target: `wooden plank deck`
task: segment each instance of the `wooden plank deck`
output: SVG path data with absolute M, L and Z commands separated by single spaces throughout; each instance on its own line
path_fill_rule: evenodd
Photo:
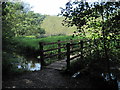
M 46 68 L 50 68 L 58 70 L 63 70 L 63 68 L 65 68 L 67 64 L 66 61 L 66 59 L 62 59 L 64 60 L 57 61 L 47 66 L 46 67 Z
M 62 69 L 66 68 L 67 64 L 66 62 L 67 58 L 65 58 L 65 59 L 57 61 L 45 67 L 48 68 L 59 70 L 64 70 Z M 75 56 L 77 55 L 70 55 L 70 59 L 71 58 Z M 75 58 L 74 60 L 76 60 Z M 73 60 L 72 59 L 72 61 L 73 61 Z

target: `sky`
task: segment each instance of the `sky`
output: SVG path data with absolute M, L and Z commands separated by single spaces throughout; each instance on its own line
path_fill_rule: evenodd
M 64 9 L 66 2 L 70 1 L 68 0 L 24 0 L 22 1 L 26 2 L 30 4 L 31 7 L 32 5 L 32 9 L 30 9 L 36 13 L 38 13 L 50 15 L 59 15 L 57 14 L 61 12 L 60 7 L 63 7 Z
M 45 14 L 46 15 L 58 15 L 61 11 L 60 7 L 65 8 L 65 4 L 69 1 L 71 1 L 69 0 L 21 0 L 30 4 L 31 7 L 32 5 L 32 9 L 30 9 L 36 13 L 39 13 L 43 15 Z M 92 2 L 99 1 L 101 0 L 85 0 L 88 2 Z M 72 1 L 74 1 L 74 0 L 70 0 Z
M 46 15 L 58 15 L 61 11 L 60 7 L 65 8 L 65 4 L 69 1 L 71 1 L 69 0 L 21 0 L 28 3 L 31 4 L 29 5 L 33 7 L 34 8 L 30 9 L 36 13 L 39 13 L 43 15 L 45 14 Z M 92 1 L 93 2 L 97 0 L 86 0 L 90 2 Z M 74 0 L 70 0 L 72 1 L 74 1 Z

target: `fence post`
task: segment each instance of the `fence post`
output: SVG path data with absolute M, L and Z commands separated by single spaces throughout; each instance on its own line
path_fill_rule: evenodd
M 43 68 L 44 63 L 45 65 L 44 59 L 43 46 L 43 42 L 39 42 L 40 52 L 40 57 L 41 67 L 41 71 Z
M 71 40 L 70 38 L 70 43 L 73 44 L 72 38 Z M 70 46 L 71 50 L 73 50 L 73 46 Z
M 67 54 L 67 61 L 66 59 L 67 65 L 67 71 L 71 70 L 70 69 L 70 43 L 67 43 L 66 47 L 67 49 L 66 56 Z
M 58 60 L 62 59 L 61 58 L 61 53 L 60 55 L 61 51 L 61 47 L 60 49 L 61 45 L 60 40 L 58 40 L 58 49 L 59 47 L 58 52 L 59 56 L 58 54 Z
M 81 47 L 81 58 L 83 61 L 83 40 L 80 41 L 80 47 L 81 45 L 80 49 Z

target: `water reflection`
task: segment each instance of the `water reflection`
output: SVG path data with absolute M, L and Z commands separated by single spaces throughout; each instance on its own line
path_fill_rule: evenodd
M 116 78 L 114 74 L 113 76 L 113 73 L 108 74 L 110 73 L 102 73 L 101 76 L 107 81 L 109 81 L 111 77 L 112 80 L 115 80 Z
M 74 78 L 75 78 L 81 73 L 79 72 L 78 72 L 73 75 L 71 76 Z
M 41 70 L 41 65 L 42 64 L 38 63 L 39 62 L 35 59 L 28 60 L 21 56 L 21 58 L 19 55 L 20 60 L 19 58 L 19 63 L 17 63 L 17 67 L 18 69 L 22 69 L 30 71 L 36 71 Z
M 120 81 L 118 81 L 118 90 L 120 90 Z
M 18 65 L 18 69 L 25 69 L 30 71 L 38 71 L 38 70 L 41 70 L 41 66 L 40 63 L 27 63 L 27 64 L 25 64 L 25 65 L 23 64 L 23 65 Z M 24 65 L 24 66 L 23 65 Z

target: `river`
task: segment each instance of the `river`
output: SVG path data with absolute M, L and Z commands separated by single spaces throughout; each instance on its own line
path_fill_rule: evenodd
M 16 63 L 18 69 L 22 69 L 30 71 L 36 71 L 41 70 L 41 66 L 40 62 L 38 62 L 37 58 L 26 58 L 22 56 L 19 56 L 19 61 L 20 62 Z

